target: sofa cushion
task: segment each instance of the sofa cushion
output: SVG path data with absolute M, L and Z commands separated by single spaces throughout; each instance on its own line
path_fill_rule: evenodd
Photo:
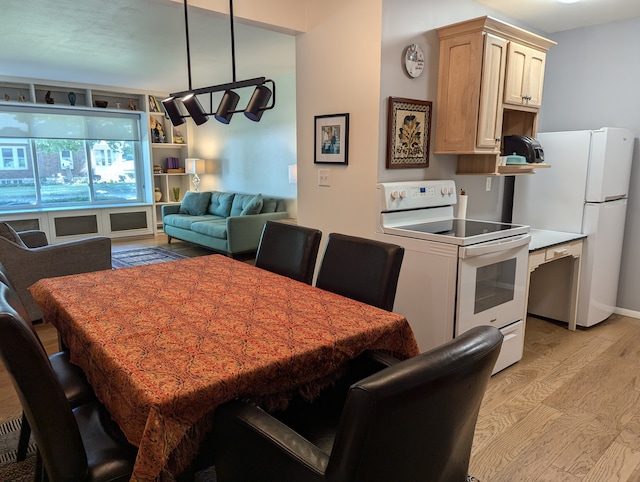
M 225 218 L 217 216 L 211 215 L 195 216 L 183 214 L 170 214 L 163 217 L 163 223 L 167 225 L 179 228 L 186 229 L 191 229 L 193 223 L 198 222 L 208 221 L 225 220 Z
M 190 229 L 194 232 L 221 239 L 227 239 L 227 227 L 225 219 L 218 219 L 220 220 L 207 221 L 193 222 Z
M 235 197 L 235 193 L 228 193 L 215 191 L 211 191 L 211 196 L 210 203 L 207 212 L 211 214 L 223 217 L 228 217 L 230 214 L 232 206 L 232 203 Z
M 263 206 L 263 199 L 261 194 L 257 194 L 244 206 L 241 215 L 251 215 L 260 213 Z
M 22 247 L 27 247 L 22 240 L 15 230 L 6 222 L 2 222 L 0 225 L 0 235 L 10 241 Z
M 197 192 L 187 191 L 180 205 L 179 212 L 181 214 L 185 214 L 199 216 L 206 214 L 211 196 L 211 192 Z
M 236 194 L 233 201 L 230 216 L 238 216 L 248 214 L 255 214 L 259 213 L 262 206 L 262 198 L 261 194 L 256 195 L 250 194 Z M 259 207 L 257 212 L 253 212 L 256 208 L 259 203 Z M 247 207 L 249 212 L 243 212 Z

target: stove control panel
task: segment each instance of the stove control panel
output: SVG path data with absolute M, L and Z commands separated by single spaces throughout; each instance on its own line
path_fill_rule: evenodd
M 377 186 L 378 194 L 379 212 L 436 207 L 452 205 L 457 203 L 455 182 L 451 180 L 446 181 L 415 181 L 380 183 Z

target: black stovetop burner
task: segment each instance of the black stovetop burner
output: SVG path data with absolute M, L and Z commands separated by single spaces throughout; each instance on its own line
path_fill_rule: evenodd
M 413 224 L 404 226 L 398 226 L 397 229 L 402 229 L 419 232 L 461 238 L 470 237 L 490 233 L 495 233 L 516 228 L 518 225 L 494 222 L 469 220 L 467 219 L 448 219 L 444 220 Z

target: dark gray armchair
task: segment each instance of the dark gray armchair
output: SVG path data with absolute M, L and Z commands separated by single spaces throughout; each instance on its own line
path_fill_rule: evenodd
M 101 270 L 112 269 L 111 260 L 111 241 L 109 237 L 96 236 L 85 239 L 49 245 L 44 232 L 35 230 L 16 232 L 6 223 L 0 223 L 0 260 L 19 297 L 26 309 L 31 322 L 42 319 L 42 313 L 28 291 L 29 286 L 41 279 Z

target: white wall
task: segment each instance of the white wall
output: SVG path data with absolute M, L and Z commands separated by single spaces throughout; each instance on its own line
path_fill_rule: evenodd
M 485 191 L 486 180 L 484 176 L 455 176 L 457 156 L 449 155 L 434 155 L 432 141 L 429 165 L 427 169 L 385 169 L 387 117 L 387 100 L 389 96 L 433 101 L 434 111 L 437 97 L 439 50 L 439 40 L 436 28 L 485 15 L 492 15 L 505 21 L 516 24 L 513 20 L 495 12 L 471 0 L 405 0 L 400 3 L 394 0 L 384 0 L 383 5 L 382 48 L 382 58 L 379 129 L 381 133 L 379 147 L 378 178 L 380 182 L 431 179 L 454 179 L 458 188 L 464 187 L 470 199 L 466 217 L 480 219 L 500 221 L 502 217 L 503 191 L 504 177 L 493 177 L 491 191 Z M 414 42 L 421 45 L 425 53 L 425 68 L 423 74 L 415 80 L 406 75 L 402 67 L 402 57 L 405 47 Z M 435 138 L 435 115 L 431 127 L 431 140 Z
M 321 2 L 312 2 L 309 6 L 309 24 L 307 32 L 298 36 L 296 42 L 298 169 L 298 223 L 320 229 L 326 235 L 335 232 L 371 237 L 375 223 L 375 184 L 377 180 L 380 70 L 381 0 L 329 0 Z M 348 165 L 314 165 L 314 115 L 350 113 Z M 317 182 L 318 168 L 330 168 L 331 187 L 319 187 Z
M 287 211 L 293 217 L 297 216 L 296 185 L 288 182 L 288 166 L 297 162 L 296 143 L 296 95 L 295 74 L 273 78 L 276 84 L 276 108 L 265 111 L 261 121 L 257 123 L 250 121 L 242 114 L 235 114 L 228 125 L 221 124 L 212 117 L 204 125 L 193 127 L 190 131 L 191 156 L 208 160 L 208 174 L 200 176 L 202 181 L 201 190 L 213 189 L 249 193 L 258 193 L 287 199 Z M 251 89 L 243 89 L 238 107 L 244 106 L 251 94 Z
M 616 127 L 627 127 L 635 130 L 636 136 L 632 169 L 618 297 L 618 307 L 640 313 L 640 298 L 637 293 L 640 282 L 640 198 L 640 150 L 639 146 L 640 128 L 640 111 L 637 93 L 640 82 L 640 51 L 637 47 L 640 41 L 640 18 L 573 30 L 550 36 L 559 44 L 548 53 L 545 83 L 545 89 L 539 131 L 594 129 L 607 126 Z

